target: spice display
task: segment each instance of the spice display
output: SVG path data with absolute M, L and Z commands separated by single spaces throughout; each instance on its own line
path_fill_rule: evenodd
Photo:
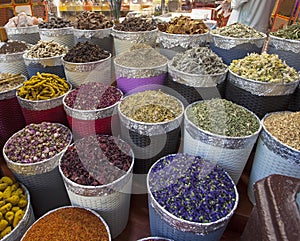
M 299 75 L 295 69 L 289 66 L 283 61 L 277 56 L 279 55 L 264 53 L 260 54 L 256 53 L 252 53 L 242 59 L 233 60 L 229 67 L 229 69 L 240 77 L 249 79 L 257 81 L 277 83 L 287 83 L 295 81 L 299 79 Z
M 70 87 L 66 80 L 54 74 L 46 73 L 41 73 L 37 72 L 37 75 L 32 76 L 29 80 L 25 81 L 22 86 L 18 89 L 17 94 L 21 97 L 30 100 L 46 100 L 56 98 L 64 94 L 69 91 Z
M 216 134 L 224 136 L 235 137 L 241 137 L 251 135 L 258 131 L 260 127 L 259 121 L 254 114 L 242 107 L 230 101 L 223 99 L 212 99 L 199 102 L 191 105 L 186 111 L 187 118 L 198 127 L 203 130 Z
M 15 89 L 17 87 L 22 84 L 25 80 L 25 76 L 23 76 L 20 74 L 2 73 L 0 73 L 0 92 L 2 92 Z
M 29 58 L 45 58 L 59 56 L 66 54 L 68 50 L 68 48 L 52 40 L 53 41 L 44 41 L 40 40 L 36 45 L 32 46 L 29 50 L 25 55 Z
M 225 36 L 236 38 L 260 38 L 264 37 L 263 33 L 260 32 L 249 26 L 242 24 L 238 23 L 234 23 L 224 27 L 218 28 L 211 31 L 212 34 L 216 34 L 220 35 Z
M 26 43 L 22 41 L 10 40 L 9 40 L 3 44 L 0 48 L 0 54 L 10 54 L 15 53 L 24 52 L 24 51 L 29 49 L 29 45 Z
M 30 26 L 37 25 L 43 20 L 41 19 L 39 19 L 33 16 L 29 16 L 24 12 L 22 12 L 18 14 L 18 15 L 11 18 L 9 20 L 5 25 L 5 27 L 9 28 L 22 27 L 26 27 Z
M 187 50 L 183 53 L 177 53 L 173 58 L 170 63 L 171 66 L 180 71 L 192 74 L 198 74 L 205 75 L 223 73 L 227 70 L 227 65 L 225 65 L 220 57 L 207 47 L 194 47 L 194 48 Z
M 26 208 L 28 203 L 26 195 L 19 183 L 7 176 L 3 176 L 0 180 L 0 239 L 4 237 L 10 233 L 18 224 L 22 219 L 25 213 Z
M 121 91 L 114 87 L 105 85 L 99 82 L 90 82 L 83 84 L 78 87 L 70 92 L 66 97 L 64 101 L 66 105 L 72 108 L 80 110 L 95 110 L 105 108 L 113 105 L 122 99 L 122 95 Z
M 155 30 L 157 27 L 155 22 L 152 18 L 136 17 L 126 17 L 122 22 L 115 25 L 114 28 L 115 30 L 129 32 L 133 32 L 148 31 Z
M 85 42 L 79 42 L 72 48 L 71 48 L 63 58 L 65 61 L 75 63 L 85 63 L 97 61 L 107 58 L 111 55 L 106 51 L 102 49 L 97 45 L 93 43 L 87 41 Z
M 50 212 L 45 215 L 34 223 L 25 234 L 22 239 L 24 241 L 39 241 L 60 240 L 69 241 L 82 240 L 105 241 L 109 241 L 109 235 L 107 231 L 106 226 L 101 220 L 100 218 L 90 211 L 86 209 L 78 207 L 64 207 Z
M 170 213 L 181 219 L 194 222 L 203 223 L 214 222 L 224 217 L 230 213 L 234 207 L 235 203 L 237 199 L 234 185 L 232 181 L 223 169 L 217 166 L 213 163 L 200 157 L 191 156 L 186 154 L 174 154 L 162 158 L 153 166 L 148 175 L 148 182 L 150 190 L 155 200 L 166 210 Z
M 43 122 L 39 124 L 30 124 L 12 136 L 7 142 L 3 150 L 8 159 L 14 162 L 26 164 L 35 163 L 48 159 L 53 157 L 62 151 L 68 146 L 70 142 L 71 136 L 70 132 L 68 128 L 58 123 Z
M 140 92 L 134 94 L 127 97 L 121 102 L 120 107 L 120 111 L 126 116 L 134 120 L 149 123 L 155 123 L 169 121 L 174 119 L 182 113 L 183 108 L 179 102 L 173 97 L 160 91 L 152 90 Z
M 267 131 L 268 131 L 277 139 L 290 147 L 300 151 L 300 112 L 283 112 L 281 113 L 272 113 L 268 116 L 265 119 L 263 123 Z
M 91 135 L 75 142 L 73 145 L 69 146 L 67 150 L 62 158 L 60 166 L 64 176 L 76 183 L 83 185 L 95 186 L 108 184 L 116 180 L 127 173 L 132 163 L 132 157 L 130 153 L 130 146 L 116 137 L 104 135 Z
M 54 28 L 61 28 L 72 27 L 73 25 L 73 24 L 70 20 L 64 19 L 60 17 L 52 17 L 46 22 L 39 23 L 38 27 L 41 28 L 53 29 Z
M 202 34 L 208 32 L 208 28 L 202 19 L 196 20 L 190 18 L 192 17 L 180 15 L 180 17 L 176 17 L 172 19 L 169 23 L 163 23 L 158 25 L 158 29 L 163 32 L 165 32 L 173 34 Z
M 84 11 L 77 15 L 76 16 L 74 23 L 74 27 L 77 29 L 88 30 L 92 30 L 101 29 L 110 28 L 113 26 L 113 22 L 104 15 L 104 14 L 97 12 Z
M 296 40 L 300 40 L 300 22 L 296 22 L 296 23 L 289 25 L 286 26 L 280 29 L 275 32 L 270 32 L 270 35 L 276 36 L 281 38 L 288 39 Z

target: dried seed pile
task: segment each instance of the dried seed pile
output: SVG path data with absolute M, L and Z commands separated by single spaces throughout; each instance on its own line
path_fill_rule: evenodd
M 127 17 L 120 23 L 115 25 L 114 28 L 115 30 L 128 32 L 132 32 L 149 31 L 153 30 L 157 28 L 155 21 L 151 18 L 137 17 Z
M 20 87 L 17 92 L 18 96 L 30 100 L 44 100 L 53 99 L 58 97 L 64 94 L 69 91 L 70 87 L 66 80 L 54 74 L 46 73 L 41 73 L 37 72 L 37 75 L 32 76 L 31 78 L 23 83 L 23 86 Z
M 31 58 L 45 58 L 50 57 L 61 56 L 67 53 L 68 49 L 68 48 L 54 41 L 44 41 L 40 40 L 36 45 L 32 46 L 26 54 L 26 57 Z
M 190 106 L 186 111 L 187 118 L 194 124 L 201 129 L 212 133 L 224 136 L 235 137 L 241 137 L 251 135 L 258 131 L 260 127 L 260 123 L 256 116 L 242 107 L 227 100 L 223 99 L 213 99 L 199 102 Z
M 108 58 L 110 56 L 109 52 L 106 51 L 102 49 L 97 45 L 87 41 L 85 42 L 79 42 L 72 48 L 71 48 L 63 58 L 65 61 L 75 63 L 84 63 L 93 62 Z
M 289 146 L 299 151 L 300 151 L 300 112 L 287 112 L 283 113 L 273 113 L 267 117 L 265 118 L 264 123 L 263 123 L 267 131 L 268 131 L 276 138 L 280 141 Z
M 207 75 L 212 74 L 224 73 L 227 69 L 227 65 L 225 65 L 220 57 L 207 47 L 195 47 L 188 50 L 183 53 L 177 53 L 173 58 L 169 64 L 178 70 L 186 73 L 195 74 Z
M 73 241 L 77 240 L 104 241 L 109 241 L 109 237 L 106 228 L 104 224 L 96 215 L 89 211 L 89 210 L 77 207 L 65 207 L 51 212 L 44 216 L 33 224 L 26 233 L 22 239 L 24 241 L 43 241 L 56 240 Z
M 5 146 L 4 151 L 9 160 L 13 161 L 13 162 L 29 164 L 30 163 L 36 163 L 50 158 L 56 155 L 65 149 L 69 144 L 71 138 L 71 134 L 69 129 L 65 126 L 54 123 L 43 122 L 39 124 L 32 124 L 28 125 L 10 138 Z
M 270 32 L 271 35 L 286 39 L 299 40 L 300 40 L 300 22 L 297 22 L 291 25 L 288 25 L 282 28 L 275 32 Z
M 106 17 L 105 15 L 98 12 L 97 12 L 84 11 L 77 15 L 76 16 L 74 26 L 76 29 L 87 30 L 92 30 L 101 29 L 110 28 L 113 26 L 113 22 Z
M 257 81 L 277 83 L 287 83 L 295 81 L 299 79 L 299 75 L 294 68 L 290 67 L 275 54 L 270 54 L 264 53 L 260 54 L 252 53 L 242 59 L 233 60 L 229 67 L 229 69 L 240 77 L 249 79 Z
M 69 146 L 62 159 L 60 166 L 65 177 L 80 185 L 96 186 L 110 183 L 125 175 L 132 163 L 132 157 L 130 151 L 130 146 L 116 137 L 103 135 L 91 135 L 75 142 L 73 145 Z
M 73 25 L 73 24 L 70 20 L 64 19 L 60 17 L 51 17 L 48 22 L 43 22 L 38 25 L 39 28 L 43 28 L 50 29 L 59 28 L 72 27 Z
M 214 34 L 236 38 L 261 38 L 264 36 L 263 33 L 262 33 L 258 31 L 253 28 L 243 24 L 238 23 L 234 23 L 224 27 L 218 28 L 211 31 Z
M 126 116 L 134 120 L 143 122 L 148 123 L 155 123 L 169 121 L 174 119 L 179 116 L 183 112 L 183 108 L 179 101 L 173 97 L 160 91 L 144 91 L 131 95 L 127 97 L 121 102 L 120 107 L 120 111 Z
M 8 54 L 24 52 L 24 51 L 29 49 L 29 45 L 26 43 L 22 41 L 13 40 L 9 40 L 3 44 L 0 48 L 0 54 Z
M 20 74 L 2 73 L 0 73 L 0 92 L 2 92 L 12 90 L 14 89 L 23 83 L 26 79 L 25 77 Z
M 158 24 L 158 28 L 160 31 L 169 33 L 174 34 L 202 34 L 208 32 L 208 28 L 202 19 L 197 20 L 191 19 L 191 17 L 181 15 L 180 17 L 176 17 L 174 18 L 168 23 Z

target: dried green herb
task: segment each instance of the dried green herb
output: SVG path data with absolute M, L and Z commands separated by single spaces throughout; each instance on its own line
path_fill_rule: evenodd
M 271 35 L 286 39 L 299 40 L 300 40 L 300 22 L 297 22 L 291 25 L 288 25 L 282 28 L 275 32 L 272 32 L 270 33 Z
M 268 131 L 276 138 L 280 141 L 287 145 L 300 151 L 300 112 L 284 112 L 282 113 L 273 113 L 267 117 L 266 117 L 264 121 L 264 125 L 267 131 Z
M 166 121 L 173 120 L 175 117 L 174 113 L 167 108 L 163 106 L 154 104 L 150 104 L 139 108 L 136 110 L 132 118 L 133 120 L 149 123 L 153 123 L 162 122 Z
M 211 33 L 220 35 L 225 36 L 236 38 L 261 38 L 265 35 L 264 34 L 260 32 L 249 26 L 238 23 L 235 23 L 228 25 L 221 28 L 217 28 L 217 29 L 211 31 Z
M 203 130 L 216 134 L 226 136 L 235 137 L 239 137 L 251 135 L 258 131 L 260 126 L 259 120 L 257 119 L 255 115 L 244 108 L 227 100 L 223 99 L 213 99 L 199 102 L 192 105 L 186 110 L 187 118 L 198 127 Z
M 229 69 L 240 77 L 249 79 L 257 81 L 279 83 L 286 83 L 295 81 L 299 79 L 299 75 L 295 69 L 289 66 L 283 61 L 277 55 L 264 53 L 260 54 L 255 53 L 251 53 L 251 54 L 242 59 L 233 60 L 229 67 Z

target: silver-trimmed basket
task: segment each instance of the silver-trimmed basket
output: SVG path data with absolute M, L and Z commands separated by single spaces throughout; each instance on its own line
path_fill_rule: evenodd
M 13 28 L 5 27 L 7 33 L 8 39 L 23 41 L 32 44 L 37 44 L 37 43 L 40 39 L 40 37 L 38 29 L 38 25 L 32 25 L 34 26 L 20 27 L 15 27 Z
M 74 38 L 73 27 L 65 27 L 63 28 L 50 28 L 52 29 L 44 28 L 39 28 L 39 32 L 41 40 L 44 41 L 52 41 L 52 40 L 60 44 L 68 47 L 69 49 L 73 47 L 74 45 Z

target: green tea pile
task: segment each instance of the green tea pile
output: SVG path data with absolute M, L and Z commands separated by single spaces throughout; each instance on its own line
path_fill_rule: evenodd
M 244 108 L 227 100 L 223 99 L 213 99 L 199 102 L 190 106 L 186 111 L 187 118 L 194 124 L 201 129 L 208 132 L 219 135 L 233 137 L 241 137 L 251 135 L 258 131 L 260 127 L 259 121 L 254 114 L 248 111 Z
M 280 141 L 289 146 L 299 151 L 300 151 L 300 112 L 286 112 L 282 113 L 273 113 L 267 117 L 266 117 L 264 121 L 264 125 L 267 131 L 268 131 L 276 138 Z
M 300 40 L 300 22 L 296 22 L 296 23 L 284 27 L 275 32 L 271 32 L 270 34 L 274 36 L 286 39 L 296 40 Z
M 260 54 L 255 53 L 251 53 L 251 54 L 243 58 L 244 59 L 233 60 L 229 67 L 229 69 L 240 77 L 257 81 L 277 83 L 287 83 L 295 81 L 299 79 L 299 75 L 295 69 L 289 66 L 283 61 L 277 55 L 264 53 Z
M 260 32 L 249 26 L 238 23 L 234 23 L 227 26 L 221 28 L 217 28 L 217 29 L 210 31 L 214 34 L 217 34 L 222 36 L 226 36 L 236 38 L 261 38 L 265 35 L 264 34 Z

